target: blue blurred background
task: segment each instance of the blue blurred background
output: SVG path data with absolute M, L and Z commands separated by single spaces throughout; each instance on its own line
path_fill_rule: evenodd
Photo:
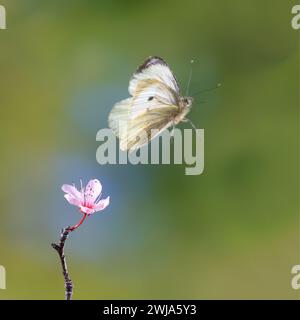
M 299 294 L 290 287 L 292 265 L 299 263 L 298 172 L 298 83 L 299 33 L 290 26 L 292 1 L 176 0 L 157 1 L 77 0 L 69 1 L 1 0 L 7 11 L 7 30 L 0 31 L 0 141 L 1 145 L 0 192 L 0 262 L 7 270 L 7 290 L 0 290 L 0 299 L 64 299 L 64 288 L 58 257 L 49 244 L 57 240 L 62 227 L 78 222 L 80 216 L 76 208 L 67 203 L 60 188 L 62 184 L 97 178 L 102 182 L 104 196 L 111 195 L 111 205 L 104 211 L 91 217 L 69 238 L 66 249 L 70 274 L 75 284 L 74 299 L 144 298 L 195 299 L 226 299 L 299 298 Z M 184 90 L 188 79 L 190 59 L 194 59 L 191 93 L 222 82 L 223 88 L 197 96 L 190 117 L 198 128 L 205 128 L 205 172 L 199 176 L 185 176 L 183 166 L 173 165 L 168 166 L 98 165 L 95 156 L 97 147 L 96 134 L 99 129 L 107 127 L 108 114 L 114 103 L 128 96 L 128 81 L 137 66 L 149 55 L 159 55 L 168 61 Z

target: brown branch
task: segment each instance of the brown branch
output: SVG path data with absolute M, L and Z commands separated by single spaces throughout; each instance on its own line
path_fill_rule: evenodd
M 68 270 L 67 268 L 66 257 L 64 253 L 64 246 L 69 234 L 73 231 L 71 227 L 69 227 L 62 229 L 62 232 L 61 232 L 59 244 L 53 243 L 51 244 L 53 248 L 57 251 L 61 262 L 63 277 L 64 275 L 65 287 L 65 294 L 66 300 L 70 300 L 72 299 L 73 289 L 73 285 L 72 281 L 69 276 Z

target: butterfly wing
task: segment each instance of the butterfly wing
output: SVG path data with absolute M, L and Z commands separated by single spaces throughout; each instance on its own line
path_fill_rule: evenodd
M 110 114 L 108 120 L 109 126 L 120 140 L 120 150 L 130 150 L 132 151 L 139 148 L 143 145 L 147 143 L 161 132 L 173 124 L 173 118 L 178 112 L 178 106 L 167 99 L 169 93 L 158 91 L 158 87 L 148 86 L 143 89 L 138 96 L 123 100 L 115 105 Z M 163 88 L 164 87 L 159 84 L 159 87 Z M 154 95 L 153 96 L 154 90 L 156 90 Z M 171 99 L 174 100 L 175 96 Z
M 132 97 L 124 100 L 116 104 L 109 115 L 109 126 L 120 140 L 120 146 L 121 150 L 135 150 L 147 143 L 161 132 L 173 124 L 173 119 L 179 111 L 179 91 L 176 79 L 168 66 L 163 59 L 156 57 L 150 57 L 138 69 L 131 79 L 129 87 L 129 91 Z
M 127 130 L 126 127 L 128 122 L 130 118 L 131 111 L 133 100 L 133 98 L 128 98 L 126 99 L 121 101 L 116 104 L 115 105 L 111 111 L 108 118 L 108 124 L 116 136 L 120 138 L 124 136 L 124 132 Z
M 179 98 L 175 91 L 172 90 L 167 86 L 163 83 L 154 79 L 149 80 L 144 80 L 139 82 L 138 88 L 135 92 L 135 94 L 132 98 L 131 120 L 147 111 L 155 109 L 168 108 L 172 106 L 178 110 Z
M 127 133 L 120 136 L 120 149 L 124 151 L 128 150 L 132 151 L 141 147 L 146 144 L 158 135 L 164 130 L 173 124 L 172 116 L 169 115 L 175 112 L 174 106 L 162 106 L 162 108 L 157 107 L 157 108 L 149 110 L 129 121 L 128 122 Z
M 140 66 L 134 74 L 130 81 L 129 88 L 129 93 L 134 97 L 140 89 L 139 84 L 142 82 L 152 80 L 156 80 L 164 84 L 172 90 L 179 94 L 179 89 L 176 78 L 168 65 L 162 58 L 156 56 L 152 56 L 147 58 L 144 63 Z

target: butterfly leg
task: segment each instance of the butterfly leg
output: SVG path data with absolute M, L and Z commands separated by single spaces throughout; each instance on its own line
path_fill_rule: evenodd
M 196 131 L 197 129 L 191 120 L 187 118 L 186 118 L 182 121 L 185 122 L 189 122 L 194 130 Z
M 171 131 L 171 135 L 170 133 L 171 137 L 174 137 L 175 123 L 173 123 L 172 130 Z

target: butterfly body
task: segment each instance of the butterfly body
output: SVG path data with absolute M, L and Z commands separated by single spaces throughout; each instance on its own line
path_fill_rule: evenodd
M 129 92 L 131 97 L 121 101 L 115 105 L 110 113 L 108 121 L 109 126 L 120 140 L 120 146 L 121 150 L 135 150 L 146 144 L 164 130 L 185 120 L 186 115 L 190 111 L 193 100 L 191 97 L 185 97 L 181 96 L 176 79 L 166 62 L 161 57 L 149 57 L 136 71 L 130 81 L 129 86 Z
M 179 97 L 179 108 L 178 113 L 175 117 L 174 119 L 174 123 L 177 124 L 185 120 L 186 115 L 190 112 L 190 107 L 192 106 L 193 98 L 191 97 Z

